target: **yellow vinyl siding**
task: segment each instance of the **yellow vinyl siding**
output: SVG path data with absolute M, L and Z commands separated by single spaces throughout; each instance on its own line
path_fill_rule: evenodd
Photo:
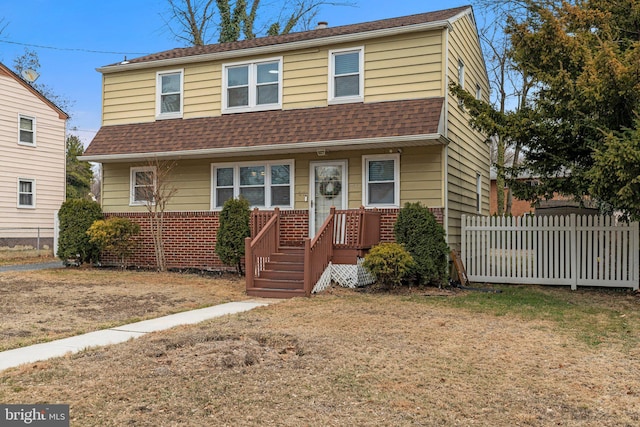
M 145 70 L 143 71 L 132 71 L 103 75 L 103 125 L 110 125 L 153 121 L 155 117 L 156 70 Z
M 220 115 L 222 69 L 221 64 L 214 64 L 209 63 L 192 65 L 185 69 L 184 82 L 184 110 L 183 117 L 188 118 L 203 117 L 216 115 Z
M 489 189 L 490 183 L 489 170 L 490 166 L 489 147 L 485 136 L 470 127 L 468 113 L 461 110 L 456 97 L 449 96 L 448 105 L 448 136 L 450 140 L 448 163 L 448 181 L 449 245 L 456 247 L 460 240 L 461 214 L 473 215 L 478 213 L 476 207 L 476 172 L 482 175 L 481 188 L 481 214 L 489 214 Z M 449 36 L 450 48 L 448 70 L 450 80 L 458 83 L 458 60 L 462 59 L 465 67 L 464 88 L 475 96 L 476 84 L 480 84 L 484 100 L 488 102 L 489 86 L 487 75 L 473 22 L 468 15 L 455 22 Z
M 375 102 L 402 99 L 410 99 L 424 97 L 441 96 L 442 92 L 441 85 L 443 70 L 441 63 L 442 37 L 439 31 L 434 32 L 397 36 L 375 40 L 365 45 L 365 102 Z
M 173 171 L 170 178 L 177 191 L 168 204 L 167 210 L 174 211 L 209 210 L 211 193 L 211 163 L 235 163 L 251 161 L 294 159 L 294 209 L 308 209 L 309 195 L 310 162 L 347 160 L 349 173 L 348 180 L 348 208 L 358 208 L 363 205 L 362 194 L 362 159 L 363 155 L 387 154 L 388 150 L 373 150 L 328 152 L 326 156 L 320 157 L 313 153 L 308 153 L 291 156 L 265 156 L 258 158 L 239 157 L 196 160 L 179 162 Z M 430 207 L 439 207 L 443 205 L 442 194 L 441 145 L 428 147 L 405 147 L 400 157 L 401 204 L 419 201 Z M 146 166 L 142 163 L 130 164 L 120 163 L 110 164 L 103 164 L 103 175 L 102 204 L 105 212 L 146 211 L 145 206 L 129 206 L 130 170 L 131 166 Z
M 206 211 L 210 209 L 210 162 L 206 160 L 195 160 L 191 161 L 182 161 L 176 164 L 170 174 L 169 179 L 176 191 L 167 205 L 167 211 Z M 152 164 L 139 163 L 133 164 L 116 163 L 112 164 L 103 164 L 103 178 L 102 199 L 103 211 L 109 212 L 147 211 L 145 206 L 130 206 L 130 167 L 147 166 Z
M 425 97 L 442 96 L 442 36 L 440 31 L 379 38 L 363 43 L 344 44 L 318 49 L 308 49 L 284 53 L 200 63 L 179 65 L 147 70 L 103 74 L 103 125 L 150 122 L 156 120 L 156 76 L 159 71 L 183 69 L 183 118 L 206 117 L 221 115 L 222 64 L 258 60 L 283 56 L 283 109 L 309 108 L 326 106 L 328 98 L 329 50 L 365 46 L 365 102 L 374 102 Z
M 289 53 L 284 56 L 283 75 L 283 109 L 307 108 L 322 106 L 326 106 L 327 102 L 328 60 L 328 50 L 311 50 Z

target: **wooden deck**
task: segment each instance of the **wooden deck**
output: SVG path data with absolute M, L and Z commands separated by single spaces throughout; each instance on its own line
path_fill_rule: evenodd
M 358 258 L 364 256 L 369 249 L 380 241 L 380 213 L 375 210 L 366 210 L 362 207 L 359 209 L 338 211 L 332 207 L 329 215 L 314 238 L 305 238 L 301 245 L 295 248 L 280 246 L 280 212 L 277 208 L 273 211 L 264 211 L 254 210 L 252 216 L 253 222 L 252 238 L 247 238 L 245 242 L 246 284 L 247 294 L 252 296 L 288 298 L 298 296 L 309 296 L 314 286 L 330 263 L 341 264 L 356 264 Z

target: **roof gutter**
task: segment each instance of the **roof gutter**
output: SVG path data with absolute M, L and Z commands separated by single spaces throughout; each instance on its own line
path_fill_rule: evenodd
M 452 29 L 452 23 L 457 17 L 451 19 L 391 28 L 342 35 L 323 37 L 293 42 L 235 50 L 167 59 L 134 63 L 111 65 L 95 69 L 104 74 L 132 70 L 136 70 L 166 66 L 174 66 L 205 61 L 224 60 L 238 57 L 242 57 L 313 48 L 338 43 L 359 42 L 370 38 L 391 36 L 415 32 L 447 28 Z
M 313 152 L 317 150 L 329 150 L 342 151 L 358 148 L 365 145 L 369 148 L 389 148 L 390 143 L 396 147 L 419 146 L 428 145 L 447 144 L 446 139 L 440 134 L 424 134 L 420 135 L 399 136 L 376 138 L 368 138 L 344 140 L 308 142 L 258 146 L 214 148 L 192 150 L 117 154 L 89 155 L 78 156 L 78 160 L 101 163 L 121 162 L 145 160 L 150 158 L 165 159 L 194 159 L 212 157 L 231 157 L 247 155 L 258 155 L 282 153 L 294 153 Z

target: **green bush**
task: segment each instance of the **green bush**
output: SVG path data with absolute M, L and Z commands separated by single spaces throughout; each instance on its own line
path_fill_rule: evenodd
M 382 243 L 373 247 L 365 257 L 363 265 L 366 269 L 376 276 L 378 284 L 387 288 L 392 288 L 401 284 L 403 279 L 414 267 L 414 260 L 408 251 L 401 245 L 397 243 Z
M 98 220 L 93 223 L 87 232 L 90 242 L 97 245 L 101 251 L 110 251 L 116 255 L 120 261 L 123 269 L 126 267 L 125 260 L 134 252 L 137 242 L 132 238 L 140 232 L 140 226 L 127 218 L 115 217 L 111 217 L 105 220 Z
M 87 231 L 94 221 L 103 219 L 102 209 L 98 203 L 90 200 L 82 199 L 69 199 L 63 203 L 59 211 L 59 228 L 58 257 L 64 261 L 73 259 L 80 263 L 97 261 L 99 254 L 99 248 L 95 244 L 90 242 Z
M 241 260 L 245 253 L 245 238 L 250 236 L 250 218 L 251 214 L 249 202 L 243 198 L 237 199 L 230 199 L 225 202 L 219 218 L 219 226 L 215 251 L 219 258 L 224 264 L 236 267 L 238 274 L 242 274 L 242 269 Z
M 434 284 L 440 286 L 446 283 L 448 276 L 449 249 L 446 243 L 444 229 L 436 220 L 435 216 L 424 206 L 418 203 L 406 203 L 399 213 L 394 229 L 396 241 L 404 246 L 412 256 L 415 262 L 415 268 L 413 272 L 415 281 L 419 284 Z

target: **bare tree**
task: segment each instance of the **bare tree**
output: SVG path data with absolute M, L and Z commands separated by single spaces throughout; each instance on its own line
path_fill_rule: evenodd
M 480 16 L 484 22 L 479 33 L 484 52 L 492 90 L 491 101 L 494 109 L 503 115 L 510 111 L 518 111 L 527 105 L 529 94 L 535 83 L 525 69 L 518 66 L 511 56 L 511 41 L 509 36 L 506 32 L 507 23 L 511 20 L 517 20 L 526 19 L 527 5 L 530 1 L 541 3 L 553 2 L 555 0 L 524 0 L 507 2 L 500 0 L 476 0 L 472 2 L 482 11 Z M 507 186 L 507 168 L 516 168 L 519 163 L 522 146 L 521 141 L 508 140 L 502 135 L 492 135 L 492 164 L 496 167 L 497 209 L 497 215 L 510 214 L 511 210 L 513 197 L 511 188 Z M 505 206 L 505 195 L 502 189 L 508 187 Z
M 156 268 L 160 271 L 167 271 L 167 266 L 164 244 L 164 222 L 166 209 L 169 202 L 176 193 L 178 189 L 172 184 L 171 175 L 176 165 L 175 161 L 163 161 L 155 158 L 147 161 L 147 170 L 136 176 L 136 200 L 146 200 L 145 205 L 149 214 L 150 230 L 153 238 L 156 263 Z
M 208 32 L 212 23 L 215 13 L 213 6 L 215 0 L 167 0 L 169 5 L 169 18 L 166 24 L 169 29 L 177 40 L 193 46 L 201 46 L 205 44 L 209 41 Z M 173 21 L 174 25 L 170 25 Z
M 275 0 L 268 3 L 261 3 L 261 0 L 215 0 L 167 0 L 169 4 L 169 11 L 166 23 L 172 33 L 177 40 L 193 46 L 200 46 L 211 42 L 213 37 L 209 30 L 214 30 L 218 35 L 218 41 L 222 43 L 236 41 L 242 39 L 252 39 L 262 35 L 271 35 L 286 34 L 295 30 L 305 30 L 310 28 L 321 7 L 326 6 L 354 6 L 355 2 L 349 1 L 338 2 L 322 0 Z M 269 13 L 262 12 L 269 9 Z

